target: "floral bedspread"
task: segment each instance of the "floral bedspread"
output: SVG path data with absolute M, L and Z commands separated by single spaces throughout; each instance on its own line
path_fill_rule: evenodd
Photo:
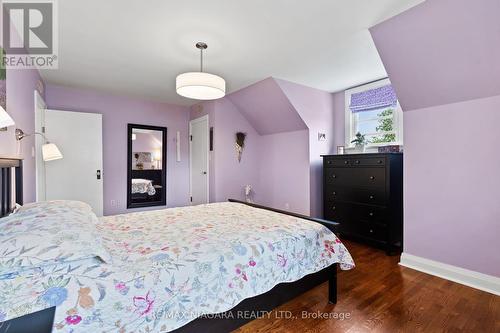
M 57 306 L 54 332 L 160 332 L 173 330 L 204 314 L 213 314 L 229 310 L 245 299 L 268 291 L 281 282 L 291 282 L 338 262 L 342 269 L 349 269 L 355 266 L 350 254 L 334 234 L 320 224 L 235 203 L 218 203 L 206 205 L 159 210 L 104 217 L 94 226 L 100 235 L 103 246 L 109 252 L 112 262 L 96 258 L 68 261 L 21 270 L 15 274 L 0 274 L 0 322 L 51 306 Z M 79 224 L 73 218 L 68 224 Z M 3 224 L 0 219 L 0 231 Z

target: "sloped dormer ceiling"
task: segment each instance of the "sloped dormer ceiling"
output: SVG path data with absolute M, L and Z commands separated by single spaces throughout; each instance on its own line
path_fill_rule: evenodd
M 273 78 L 268 78 L 231 94 L 227 96 L 231 101 L 259 134 L 263 135 L 308 129 L 306 125 L 280 87 Z
M 370 29 L 373 39 L 391 80 L 397 92 L 398 98 L 405 111 L 500 95 L 500 0 L 428 0 L 423 3 Z

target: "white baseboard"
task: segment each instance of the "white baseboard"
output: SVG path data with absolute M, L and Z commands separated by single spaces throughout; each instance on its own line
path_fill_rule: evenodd
M 500 296 L 500 278 L 465 269 L 416 256 L 406 253 L 402 253 L 400 261 L 400 265 L 442 278 L 455 282 Z

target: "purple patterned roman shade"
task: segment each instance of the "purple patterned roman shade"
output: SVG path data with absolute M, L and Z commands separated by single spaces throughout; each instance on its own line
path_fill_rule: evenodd
M 390 84 L 377 88 L 357 93 L 352 94 L 351 97 L 350 110 L 354 113 L 379 109 L 387 107 L 395 107 L 397 104 L 397 97 L 395 92 L 391 84 Z

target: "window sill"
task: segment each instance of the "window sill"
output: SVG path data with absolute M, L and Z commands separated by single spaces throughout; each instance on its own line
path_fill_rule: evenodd
M 354 145 L 345 147 L 345 150 L 347 154 L 354 154 L 373 153 L 378 153 L 378 148 L 381 147 L 389 145 L 399 145 L 400 147 L 400 151 L 403 151 L 403 144 L 393 143 L 391 144 L 374 144 L 366 145 L 364 151 L 356 151 Z

